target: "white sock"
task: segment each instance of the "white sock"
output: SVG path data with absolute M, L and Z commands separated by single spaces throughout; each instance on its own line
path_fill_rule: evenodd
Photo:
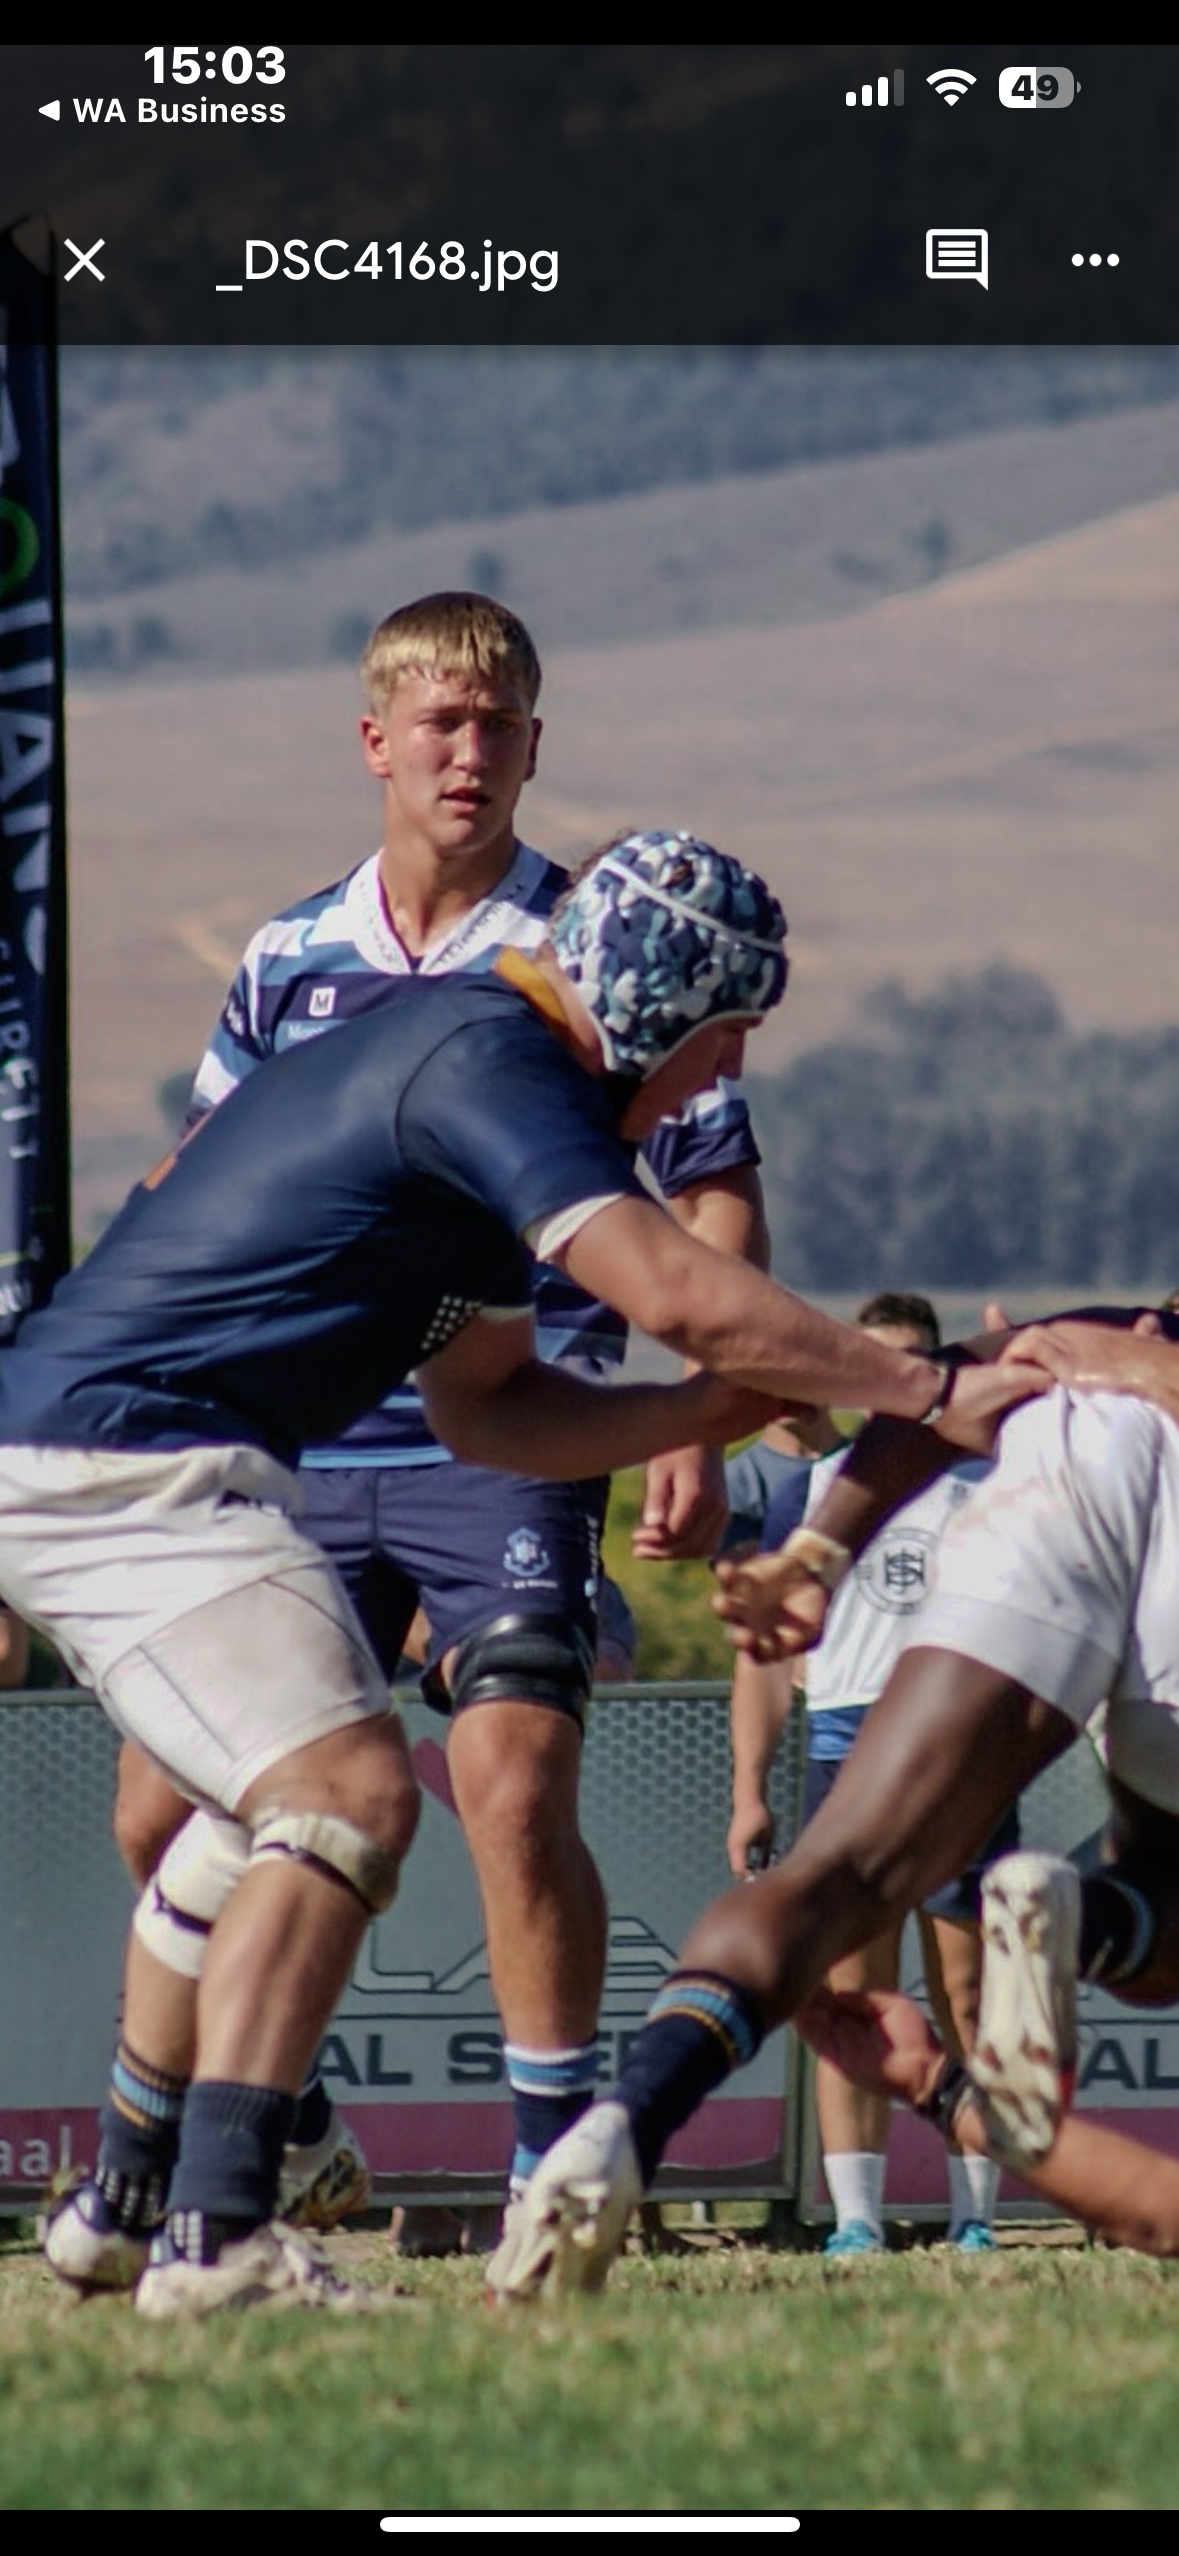
M 992 2224 L 1001 2170 L 990 2158 L 976 2154 L 958 2154 L 950 2151 L 947 2158 L 949 2178 L 950 2212 L 950 2234 L 956 2233 L 963 2221 L 973 2218 L 989 2228 Z
M 823 2154 L 823 2170 L 831 2200 L 835 2209 L 837 2226 L 842 2229 L 852 2220 L 863 2221 L 879 2237 L 883 2237 L 883 2192 L 886 2160 L 882 2152 L 868 2151 Z

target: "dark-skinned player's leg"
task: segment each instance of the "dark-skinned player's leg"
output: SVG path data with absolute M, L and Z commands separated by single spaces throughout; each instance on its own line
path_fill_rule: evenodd
M 506 2298 L 600 2286 L 623 2240 L 629 2213 L 654 2176 L 669 2140 L 718 2084 L 754 2056 L 767 2030 L 786 2022 L 838 1958 L 872 1939 L 975 1857 L 1007 1805 L 1076 1739 L 1076 1724 L 1005 1676 L 955 1653 L 917 1646 L 903 1656 L 871 1710 L 826 1800 L 781 1864 L 721 1895 L 697 1921 L 634 2043 L 615 2088 L 543 2159 L 528 2196 L 529 2244 L 517 2253 Z

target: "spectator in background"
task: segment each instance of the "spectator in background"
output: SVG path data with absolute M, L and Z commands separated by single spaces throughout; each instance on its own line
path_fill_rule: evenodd
M 739 1878 L 763 1868 L 772 1848 L 775 1823 L 765 1794 L 774 1758 L 794 1693 L 807 1709 L 802 1819 L 808 1821 L 828 1793 L 874 1698 L 881 1691 L 932 1582 L 940 1533 L 986 1465 L 967 1458 L 919 1495 L 872 1542 L 833 1599 L 823 1639 L 804 1661 L 761 1664 L 744 1654 L 736 1661 L 731 1700 L 733 1796 L 727 1843 L 730 1867 Z M 824 2174 L 836 2219 L 823 2251 L 837 2256 L 879 2252 L 885 2248 L 884 2198 L 890 2109 L 887 2094 L 853 2083 L 821 2055 L 816 2063 L 816 2100 Z M 994 1858 L 1019 1844 L 1018 1819 L 1013 1809 L 974 1863 L 931 1897 L 917 1913 L 929 1999 L 944 2041 L 960 2059 L 974 2045 L 981 1983 L 980 1890 L 982 1873 Z M 950 2146 L 950 2242 L 968 2253 L 990 2250 L 999 2169 L 984 2152 L 963 2153 Z M 834 1451 L 784 1480 L 769 1502 L 759 1543 L 775 1551 L 815 1508 L 840 1464 L 847 1442 L 837 1441 Z M 938 1314 L 924 1295 L 884 1293 L 862 1306 L 855 1320 L 874 1337 L 898 1346 L 934 1350 L 942 1345 Z M 841 1995 L 896 1989 L 904 1920 L 831 1967 L 827 1985 Z
M 813 1461 L 846 1443 L 829 1412 L 821 1410 L 789 1420 L 776 1418 L 758 1437 L 726 1456 L 724 1471 L 730 1518 L 714 1558 L 727 1557 L 744 1547 L 760 1548 L 767 1503 L 788 1485 L 806 1482 Z
M 967 2153 L 985 2153 L 994 2138 L 994 2125 L 968 2073 L 944 2047 L 917 2005 L 899 1993 L 836 1997 L 822 1987 L 795 2013 L 794 2028 L 819 2054 L 884 2102 L 903 2102 L 947 2137 L 951 2129 Z M 1040 2157 L 1021 2159 L 1020 2172 L 1032 2193 L 1080 2221 L 1101 2243 L 1166 2258 L 1179 2257 L 1179 2161 L 1148 2144 L 1073 2111 L 1061 2117 L 1050 2145 Z

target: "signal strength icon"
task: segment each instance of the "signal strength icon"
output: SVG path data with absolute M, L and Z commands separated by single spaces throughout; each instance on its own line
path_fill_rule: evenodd
M 946 104 L 952 106 L 975 84 L 975 76 L 959 68 L 945 68 L 928 76 L 927 84 L 933 87 Z
M 847 107 L 879 105 L 886 106 L 890 103 L 895 106 L 902 106 L 904 102 L 904 71 L 898 68 L 891 74 L 891 96 L 889 75 L 880 74 L 874 84 L 870 82 L 863 83 L 860 90 L 850 89 L 845 92 L 845 103 Z

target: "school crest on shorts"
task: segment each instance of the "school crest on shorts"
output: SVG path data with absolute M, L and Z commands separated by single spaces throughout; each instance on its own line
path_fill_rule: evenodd
M 509 1534 L 504 1551 L 502 1567 L 514 1580 L 532 1582 L 551 1572 L 551 1560 L 542 1538 L 530 1527 L 517 1527 Z

